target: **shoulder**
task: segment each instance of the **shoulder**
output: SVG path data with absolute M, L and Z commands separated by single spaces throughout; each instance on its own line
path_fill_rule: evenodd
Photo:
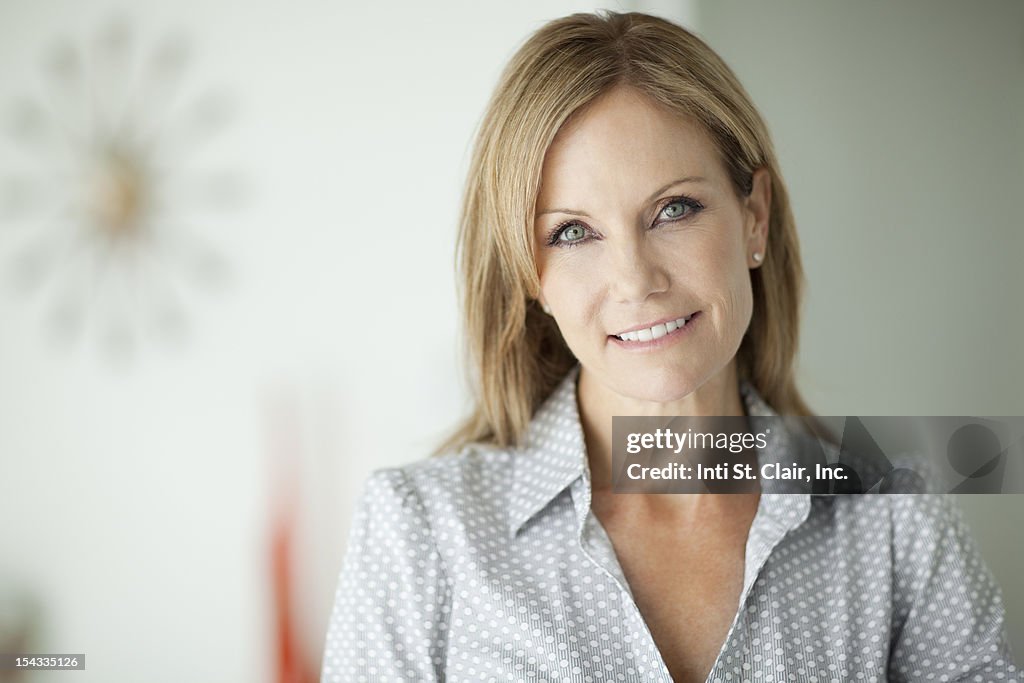
M 905 492 L 881 494 L 889 504 L 894 544 L 898 549 L 901 544 L 911 543 L 920 549 L 926 541 L 934 547 L 942 538 L 961 546 L 970 545 L 969 530 L 954 496 L 946 492 L 948 488 L 933 458 L 921 453 L 903 453 L 892 458 L 894 490 Z M 913 493 L 915 489 L 922 492 Z
M 952 494 L 944 493 L 948 488 L 936 465 L 928 456 L 917 453 L 906 453 L 893 457 L 890 462 L 891 470 L 878 482 L 868 482 L 869 493 L 813 497 L 823 509 L 829 510 L 835 519 L 870 519 L 877 530 L 882 531 L 878 525 L 884 523 L 893 537 L 906 533 L 917 534 L 922 532 L 965 527 L 965 522 Z
M 383 508 L 389 508 L 391 512 L 420 515 L 436 530 L 462 524 L 465 519 L 505 515 L 516 453 L 515 449 L 476 444 L 470 444 L 455 452 L 423 459 L 405 465 L 372 470 L 365 485 L 361 507 L 384 512 Z
M 941 563 L 972 570 L 977 569 L 981 563 L 980 556 L 961 510 L 952 494 L 927 493 L 923 494 L 895 494 L 883 496 L 890 502 L 894 564 L 908 573 L 918 574 L 932 570 Z
M 979 557 L 968 525 L 954 495 L 940 492 L 943 488 L 934 485 L 932 466 L 915 457 L 911 470 L 922 475 L 926 493 L 874 493 L 813 497 L 815 528 L 827 534 L 831 542 L 845 548 L 847 552 L 873 556 L 877 559 L 888 557 L 894 574 L 922 579 L 942 567 L 947 571 L 962 563 L 964 568 L 981 571 Z M 898 468 L 911 462 L 893 460 L 893 465 Z M 896 490 L 914 490 L 912 480 L 907 488 L 897 486 Z M 985 578 L 981 576 L 971 576 L 966 579 Z
M 405 491 L 417 490 L 424 494 L 433 493 L 452 486 L 459 488 L 476 483 L 484 485 L 504 483 L 504 479 L 510 475 L 514 456 L 513 449 L 480 444 L 470 444 L 457 451 L 421 459 L 403 465 L 379 468 L 372 471 L 367 481 L 367 488 L 392 488 Z
M 402 477 L 425 498 L 432 502 L 447 499 L 467 497 L 483 493 L 491 493 L 502 490 L 511 476 L 514 458 L 514 449 L 478 444 L 469 444 L 458 451 L 422 459 L 399 467 L 377 471 L 388 473 L 387 477 Z
M 908 453 L 893 457 L 889 462 L 891 469 L 881 482 L 870 485 L 870 493 L 812 496 L 812 528 L 826 534 L 831 543 L 844 547 L 850 552 L 869 554 L 877 558 L 891 557 L 894 572 L 916 573 L 934 562 L 939 555 L 949 553 L 969 554 L 974 552 L 968 527 L 953 495 L 946 494 L 936 464 L 922 454 Z

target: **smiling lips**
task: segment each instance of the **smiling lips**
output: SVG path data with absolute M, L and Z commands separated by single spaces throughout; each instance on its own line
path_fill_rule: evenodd
M 697 314 L 696 312 L 686 316 L 657 323 L 650 326 L 623 332 L 612 336 L 622 341 L 644 342 L 656 340 L 683 326 Z

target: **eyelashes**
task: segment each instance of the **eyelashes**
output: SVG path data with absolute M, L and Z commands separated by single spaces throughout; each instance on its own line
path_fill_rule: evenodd
M 592 230 L 577 219 L 570 219 L 559 224 L 550 231 L 546 240 L 547 246 L 559 248 L 569 248 L 577 246 L 587 240 L 588 233 L 592 234 Z M 681 196 L 670 198 L 658 212 L 659 216 L 663 214 L 672 207 L 681 206 L 677 213 L 663 220 L 656 222 L 652 228 L 665 223 L 673 223 L 690 219 L 699 213 L 705 207 L 698 201 L 690 197 Z M 570 239 L 565 239 L 566 235 L 579 235 Z

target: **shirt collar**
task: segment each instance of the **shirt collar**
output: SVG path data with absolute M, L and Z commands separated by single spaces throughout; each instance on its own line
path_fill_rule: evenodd
M 510 534 L 514 537 L 524 524 L 580 476 L 586 476 L 589 484 L 589 466 L 586 456 L 585 442 L 576 399 L 576 384 L 579 368 L 577 363 L 537 411 L 532 419 L 522 446 L 515 454 L 513 464 L 513 482 L 510 492 L 509 516 Z
M 583 477 L 584 497 L 576 507 L 578 528 L 582 529 L 584 517 L 590 506 L 590 473 L 577 400 L 577 380 L 580 367 L 576 364 L 536 412 L 529 426 L 522 446 L 518 448 L 513 460 L 513 481 L 509 493 L 509 533 L 513 539 L 523 525 L 578 479 Z M 767 516 L 767 520 L 787 530 L 800 524 L 807 518 L 810 507 L 810 493 L 778 494 L 762 496 L 759 512 Z M 768 437 L 767 448 L 758 450 L 759 465 L 772 462 L 783 462 L 791 447 L 791 435 L 785 430 L 775 429 Z M 778 416 L 748 381 L 742 380 L 740 384 L 741 397 L 751 418 Z M 762 482 L 763 491 L 770 490 Z

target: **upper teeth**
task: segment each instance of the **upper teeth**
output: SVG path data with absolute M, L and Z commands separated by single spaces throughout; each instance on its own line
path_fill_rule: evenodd
M 692 316 L 681 318 L 661 324 L 656 325 L 649 328 L 624 333 L 615 336 L 621 340 L 634 341 L 648 341 L 662 337 L 671 332 L 683 326 Z

